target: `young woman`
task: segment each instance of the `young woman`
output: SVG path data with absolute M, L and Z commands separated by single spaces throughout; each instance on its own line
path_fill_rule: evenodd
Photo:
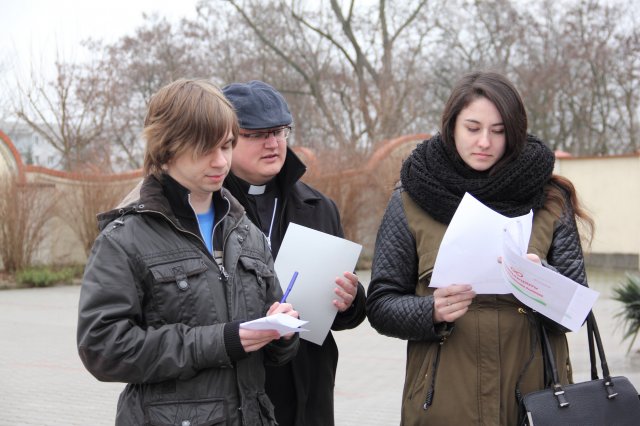
M 565 383 L 572 380 L 565 329 L 538 316 L 511 295 L 476 295 L 468 284 L 458 283 L 434 290 L 428 286 L 439 247 L 448 225 L 466 191 L 499 213 L 513 217 L 535 211 L 529 250 L 529 258 L 541 260 L 569 278 L 587 285 L 576 217 L 592 225 L 578 204 L 574 188 L 568 180 L 553 175 L 554 155 L 540 140 L 528 134 L 525 108 L 517 91 L 505 77 L 492 72 L 476 72 L 463 77 L 453 89 L 443 112 L 440 133 L 419 145 L 402 166 L 401 186 L 393 193 L 378 233 L 367 300 L 368 320 L 381 334 L 408 340 L 407 364 L 402 409 L 402 425 L 516 425 L 519 417 L 518 408 L 520 395 L 543 388 L 545 383 L 538 333 L 538 324 L 545 322 L 549 330 L 562 379 Z

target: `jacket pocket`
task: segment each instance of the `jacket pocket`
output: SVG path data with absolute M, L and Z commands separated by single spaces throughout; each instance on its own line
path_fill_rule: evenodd
M 200 277 L 209 269 L 200 257 L 195 257 L 172 259 L 148 267 L 152 277 L 151 290 L 153 297 L 153 302 L 160 316 L 165 323 L 184 323 L 190 325 L 196 325 L 196 302 L 203 289 L 199 288 L 205 281 Z
M 262 316 L 265 305 L 272 302 L 274 298 L 275 273 L 270 267 L 261 260 L 253 257 L 244 256 L 240 256 L 239 261 L 242 267 L 240 273 L 241 286 L 244 289 L 245 301 L 248 314 L 252 318 L 256 318 Z
M 275 275 L 273 271 L 261 260 L 256 258 L 245 256 L 240 256 L 239 260 L 244 269 L 249 272 L 253 274 L 257 279 L 257 283 L 262 287 L 269 285 L 273 279 Z
M 223 398 L 215 398 L 217 399 L 170 401 L 157 402 L 148 404 L 145 409 L 148 424 L 154 426 L 208 426 L 226 424 L 226 404 Z
M 435 373 L 434 368 L 434 361 L 439 343 L 437 342 L 410 342 L 409 345 L 414 347 L 408 350 L 406 385 L 405 396 L 409 401 L 417 399 L 414 403 L 418 401 L 423 401 L 431 381 L 432 375 Z

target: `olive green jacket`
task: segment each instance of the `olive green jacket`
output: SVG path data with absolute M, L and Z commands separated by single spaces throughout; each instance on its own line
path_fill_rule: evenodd
M 378 234 L 367 303 L 369 321 L 380 333 L 408 340 L 407 364 L 402 406 L 402 425 L 516 425 L 519 419 L 517 391 L 521 394 L 544 388 L 545 378 L 537 330 L 538 317 L 511 295 L 477 295 L 467 313 L 453 324 L 433 324 L 433 288 L 428 287 L 438 250 L 446 229 L 445 225 L 434 220 L 412 201 L 406 193 L 398 190 L 393 193 Z M 534 212 L 534 223 L 528 251 L 537 254 L 544 260 L 550 260 L 548 254 L 558 250 L 553 243 L 567 223 L 544 209 Z M 561 329 L 556 328 L 549 331 L 562 383 L 569 383 L 572 377 L 566 338 Z M 566 272 L 568 263 L 571 270 L 585 275 L 581 250 L 578 257 L 551 256 L 555 260 L 564 259 L 558 270 Z M 577 238 L 577 232 L 567 234 Z

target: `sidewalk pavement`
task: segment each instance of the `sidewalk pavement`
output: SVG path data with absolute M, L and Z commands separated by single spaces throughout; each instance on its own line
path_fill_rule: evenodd
M 0 414 L 0 426 L 17 425 L 58 426 L 114 425 L 116 401 L 124 384 L 99 382 L 84 369 L 77 355 L 75 340 L 79 286 L 0 291 Z M 335 390 L 335 414 L 337 426 L 385 426 L 398 424 L 405 363 L 405 342 L 378 335 L 366 321 L 358 329 L 334 333 L 340 350 L 340 359 Z M 609 287 L 595 285 L 591 286 L 602 292 L 595 309 L 612 374 L 627 376 L 640 391 L 640 343 L 636 344 L 631 353 L 627 354 L 627 343 L 621 340 L 622 331 L 613 317 L 619 308 L 617 303 L 609 299 Z M 580 333 L 570 333 L 569 338 L 576 381 L 589 380 L 588 352 L 584 326 Z M 359 273 L 361 281 L 368 281 L 368 273 Z

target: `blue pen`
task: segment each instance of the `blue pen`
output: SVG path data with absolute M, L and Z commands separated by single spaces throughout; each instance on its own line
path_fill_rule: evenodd
M 298 273 L 299 272 L 295 271 L 292 277 L 284 294 L 280 302 L 281 303 L 285 303 L 288 296 L 290 292 L 291 291 L 296 279 L 297 279 Z

